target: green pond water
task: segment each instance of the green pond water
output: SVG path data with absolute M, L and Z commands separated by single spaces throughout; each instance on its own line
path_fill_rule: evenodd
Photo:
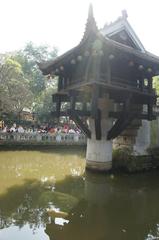
M 85 150 L 81 149 L 72 149 L 70 147 L 63 149 L 32 151 L 0 151 L 0 240 L 102 240 L 143 240 L 159 239 L 159 171 L 129 175 L 127 174 L 98 174 L 85 172 Z

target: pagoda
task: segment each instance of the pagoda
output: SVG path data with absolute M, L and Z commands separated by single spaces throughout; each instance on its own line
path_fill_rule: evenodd
M 145 154 L 146 150 L 150 143 L 149 121 L 156 118 L 153 108 L 156 103 L 156 93 L 152 86 L 152 77 L 158 74 L 159 66 L 159 58 L 145 50 L 142 44 L 128 22 L 125 10 L 122 15 L 118 20 L 111 24 L 105 26 L 101 31 L 97 28 L 93 13 L 92 5 L 90 5 L 88 17 L 84 34 L 82 39 L 78 45 L 64 54 L 50 61 L 39 63 L 39 67 L 44 75 L 58 76 L 58 89 L 57 93 L 53 94 L 53 103 L 57 106 L 53 113 L 54 117 L 69 116 L 77 125 L 87 137 L 86 168 L 102 171 L 108 170 L 112 168 L 112 146 L 113 140 L 115 146 L 123 146 L 130 147 L 134 153 L 140 155 Z M 64 102 L 68 107 L 66 111 L 61 107 Z

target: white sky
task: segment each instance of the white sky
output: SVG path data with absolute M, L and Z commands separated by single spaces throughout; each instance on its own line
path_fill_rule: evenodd
M 41 44 L 46 43 L 52 46 L 58 47 L 60 53 L 65 52 L 79 43 L 83 35 L 87 18 L 89 3 L 92 2 L 96 21 L 98 27 L 102 28 L 106 22 L 114 21 L 116 19 L 121 15 L 121 10 L 126 9 L 128 14 L 128 20 L 146 49 L 154 54 L 159 55 L 159 9 L 159 0 L 84 0 L 0 0 L 0 52 L 13 51 L 22 48 L 27 42 L 31 41 L 38 45 Z

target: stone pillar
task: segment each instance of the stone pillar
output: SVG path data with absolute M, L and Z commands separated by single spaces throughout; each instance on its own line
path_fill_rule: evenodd
M 108 131 L 110 130 L 113 124 L 113 123 L 112 119 L 108 117 L 109 111 L 113 110 L 113 102 L 108 97 L 104 97 L 106 98 L 99 99 L 98 106 L 101 111 L 101 128 L 102 136 L 101 140 L 96 140 L 95 131 L 95 124 L 94 119 L 90 118 L 89 119 L 89 127 L 91 131 L 91 139 L 88 139 L 87 142 L 86 165 L 86 168 L 89 169 L 100 171 L 106 171 L 111 169 L 112 167 L 112 141 L 110 140 L 106 140 Z
M 136 155 L 147 155 L 147 149 L 149 148 L 151 139 L 150 132 L 150 122 L 146 120 L 142 120 L 142 124 L 137 133 L 136 139 L 135 143 L 133 147 L 133 154 Z

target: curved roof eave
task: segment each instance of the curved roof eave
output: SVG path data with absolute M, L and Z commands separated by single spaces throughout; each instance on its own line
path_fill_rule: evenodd
M 123 52 L 131 54 L 137 57 L 147 61 L 152 62 L 152 64 L 157 64 L 159 68 L 159 57 L 146 51 L 147 52 L 142 52 L 125 45 L 109 39 L 104 37 L 100 34 L 100 36 L 98 33 L 98 38 L 102 39 L 102 40 L 105 44 L 109 44 L 110 46 L 114 47 L 119 50 L 123 51 Z M 62 55 L 56 58 L 56 59 L 41 63 L 38 63 L 38 66 L 45 76 L 46 75 L 50 73 L 50 68 L 54 69 L 57 65 L 61 64 L 61 66 L 66 59 L 67 58 L 71 57 L 73 53 L 81 48 L 85 44 L 86 38 L 84 41 L 80 42 L 80 44 L 70 50 Z
M 65 53 L 55 59 L 49 61 L 39 62 L 41 63 L 37 62 L 37 66 L 38 65 L 40 69 L 43 73 L 45 75 L 49 74 L 49 72 L 47 70 L 51 67 L 52 67 L 57 64 L 64 59 L 73 53 L 75 50 L 76 49 L 80 46 L 78 44 L 77 46 L 71 49 Z
M 156 56 L 146 51 L 144 52 L 138 50 L 131 47 L 115 41 L 106 37 L 104 37 L 102 33 L 97 28 L 93 14 L 93 10 L 92 5 L 90 5 L 88 17 L 85 30 L 84 35 L 80 43 L 76 46 L 60 56 L 53 60 L 48 61 L 40 63 L 37 63 L 40 69 L 43 73 L 45 75 L 49 74 L 58 67 L 63 65 L 65 61 L 71 59 L 75 51 L 80 51 L 81 49 L 86 43 L 89 38 L 90 34 L 95 34 L 97 38 L 99 38 L 103 43 L 108 45 L 108 44 L 118 50 L 120 50 L 126 53 L 131 54 L 143 60 L 145 60 L 151 63 L 152 64 L 156 64 L 159 70 L 159 57 Z

